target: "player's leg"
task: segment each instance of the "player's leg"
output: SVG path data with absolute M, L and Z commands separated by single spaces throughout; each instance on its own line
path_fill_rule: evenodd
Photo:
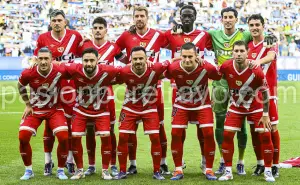
M 24 175 L 19 179 L 24 180 L 28 180 L 33 177 L 34 177 L 34 174 L 32 168 L 32 151 L 30 143 L 30 140 L 32 135 L 36 135 L 36 131 L 40 124 L 41 124 L 42 120 L 41 120 L 34 115 L 30 115 L 25 118 L 21 120 L 21 124 L 19 130 L 19 150 L 25 167 L 25 171 Z
M 244 163 L 244 156 L 247 143 L 247 135 L 246 122 L 247 121 L 243 120 L 243 125 L 242 123 L 241 131 L 237 133 L 238 144 L 239 152 L 238 160 L 236 168 L 239 175 L 246 175 L 246 173 Z
M 162 180 L 166 179 L 161 175 L 160 170 L 160 166 L 162 150 L 161 147 L 159 132 L 160 123 L 159 122 L 159 117 L 157 112 L 149 112 L 151 113 L 146 113 L 141 115 L 142 121 L 143 121 L 144 131 L 145 135 L 149 135 L 149 136 L 151 143 L 151 154 L 153 162 L 153 179 Z
M 224 130 L 224 124 L 227 111 L 229 97 L 228 90 L 228 85 L 226 80 L 222 79 L 219 81 L 214 81 L 212 85 L 213 85 L 212 96 L 213 107 L 213 111 L 215 112 L 216 125 L 215 132 L 215 137 L 218 145 L 221 158 L 220 159 L 220 164 L 219 169 L 214 173 L 219 174 L 223 174 L 225 170 L 225 163 L 223 158 L 222 149 L 222 145 Z
M 65 113 L 61 110 L 57 110 L 59 111 L 56 111 L 52 114 L 48 116 L 48 123 L 53 133 L 57 138 L 58 139 L 57 156 L 58 161 L 57 178 L 61 179 L 62 180 L 68 179 L 64 172 L 64 167 L 67 159 L 68 151 L 68 128 L 66 124 L 66 120 L 64 114 Z
M 171 144 L 171 148 L 173 159 L 175 166 L 175 170 L 171 179 L 172 180 L 179 180 L 183 178 L 183 166 L 182 168 L 183 148 L 182 135 L 187 127 L 189 116 L 189 111 L 180 109 L 173 107 L 172 116 L 172 131 L 171 133 L 172 137 Z
M 253 122 L 249 122 L 248 120 L 249 125 L 250 123 L 251 135 L 253 147 L 256 157 L 257 161 L 257 165 L 252 175 L 254 176 L 258 176 L 264 173 L 265 168 L 264 166 L 264 162 L 262 146 L 259 136 L 260 137 L 258 132 L 255 132 L 255 127 Z
M 264 175 L 265 180 L 269 182 L 274 182 L 275 180 L 274 176 L 273 178 L 271 167 L 272 167 L 273 155 L 274 150 L 272 141 L 271 132 L 268 130 L 263 128 L 263 124 L 260 124 L 259 126 L 259 122 L 262 117 L 262 112 L 257 112 L 259 113 L 254 113 L 248 116 L 248 121 L 254 123 L 255 131 L 258 132 L 259 132 L 259 136 L 262 147 L 264 159 L 265 168 Z
M 218 179 L 221 181 L 225 181 L 233 179 L 232 168 L 232 162 L 234 151 L 234 136 L 236 132 L 241 130 L 242 120 L 245 119 L 245 116 L 240 114 L 236 114 L 231 112 L 227 112 L 226 120 L 224 124 L 224 137 L 222 145 L 222 151 L 225 163 L 225 171 L 223 175 Z
M 129 175 L 133 174 L 137 174 L 137 168 L 136 159 L 137 143 L 137 135 L 135 134 L 129 134 L 128 145 L 128 153 L 130 165 L 127 171 L 127 172 Z M 138 126 L 138 123 L 136 123 L 136 126 Z M 138 122 L 140 122 L 139 120 Z
M 118 179 L 123 179 L 127 178 L 127 174 L 126 171 L 127 165 L 128 149 L 129 149 L 128 145 L 129 139 L 129 135 L 136 134 L 136 126 L 137 128 L 136 121 L 140 119 L 139 116 L 135 115 L 135 114 L 128 111 L 122 109 L 119 118 L 119 140 L 117 150 L 118 159 L 119 161 L 120 171 L 118 175 L 113 178 Z
M 77 180 L 85 177 L 85 175 L 83 171 L 83 155 L 82 138 L 85 134 L 87 121 L 88 121 L 86 117 L 78 113 L 75 113 L 73 116 L 72 129 L 72 149 L 74 158 L 77 168 L 77 169 L 74 174 L 70 179 L 73 180 Z
M 46 119 L 45 123 L 45 127 L 44 129 L 43 140 L 44 148 L 45 160 L 44 175 L 47 176 L 51 175 L 52 173 L 52 168 L 54 167 L 54 163 L 52 161 L 52 152 L 55 140 L 55 138 L 51 129 L 50 129 L 48 121 Z
M 110 128 L 110 116 L 108 115 L 106 116 L 102 116 L 95 119 L 95 132 L 96 136 L 100 136 L 101 140 L 101 146 L 102 166 L 102 179 L 107 180 L 111 180 L 112 178 L 108 170 L 111 159 L 111 153 L 112 147 L 111 147 Z
M 273 160 L 272 173 L 275 178 L 279 177 L 279 166 L 280 148 L 280 137 L 279 132 L 277 126 L 279 122 L 278 119 L 278 114 L 277 99 L 271 99 L 270 102 L 269 109 L 269 113 L 270 119 L 272 126 L 272 130 L 271 134 L 272 138 L 272 141 L 274 148 Z
M 213 113 L 211 108 L 207 108 L 196 111 L 193 111 L 189 113 L 192 114 L 196 115 L 197 119 L 199 123 L 199 128 L 201 129 L 203 140 L 204 149 L 203 153 L 205 157 L 206 161 L 205 172 L 206 178 L 209 180 L 217 180 L 217 178 L 212 170 L 215 154 L 215 149 L 216 149 L 214 137 L 213 124 L 214 122 L 213 117 Z
M 96 173 L 95 162 L 96 143 L 95 132 L 95 122 L 93 121 L 88 121 L 87 123 L 86 141 L 86 145 L 88 157 L 89 168 L 83 173 L 87 176 L 91 175 L 95 173 Z

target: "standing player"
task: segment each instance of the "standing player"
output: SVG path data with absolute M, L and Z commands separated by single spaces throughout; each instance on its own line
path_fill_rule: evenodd
M 245 42 L 240 40 L 235 42 L 233 46 L 233 60 L 229 60 L 223 63 L 220 68 L 220 71 L 225 79 L 227 80 L 230 91 L 230 106 L 228 110 L 224 127 L 224 140 L 222 144 L 222 150 L 225 162 L 225 166 L 226 168 L 224 174 L 218 179 L 221 181 L 225 181 L 233 179 L 232 168 L 232 161 L 234 150 L 234 136 L 236 131 L 240 131 L 243 121 L 247 118 L 248 123 L 250 123 L 251 129 L 259 133 L 258 136 L 260 138 L 259 142 L 261 142 L 264 153 L 265 172 L 265 180 L 269 182 L 274 182 L 275 180 L 272 174 L 271 170 L 273 155 L 273 146 L 269 130 L 271 130 L 271 125 L 269 117 L 269 96 L 267 84 L 264 77 L 264 74 L 261 68 L 250 69 L 248 66 L 249 65 L 247 60 L 248 52 L 247 53 L 248 48 Z M 257 137 L 256 135 L 251 137 Z
M 204 143 L 203 141 L 204 149 L 203 153 L 206 160 L 205 172 L 207 180 L 217 180 L 217 179 L 212 170 L 215 152 L 215 145 L 213 127 L 213 113 L 209 96 L 208 83 L 208 79 L 219 79 L 221 75 L 214 66 L 207 62 L 200 65 L 197 58 L 196 46 L 190 42 L 182 45 L 181 50 L 181 59 L 170 64 L 165 74 L 166 78 L 174 79 L 178 89 L 175 101 L 173 105 L 172 122 L 172 138 L 171 147 L 173 158 L 175 165 L 175 171 L 171 180 L 178 180 L 183 178 L 182 164 L 183 148 L 182 134 L 183 134 L 188 125 L 188 121 L 194 118 L 194 121 L 199 121 L 198 125 L 203 135 Z
M 41 124 L 43 120 L 47 120 L 49 126 L 52 131 L 52 134 L 56 136 L 59 142 L 57 150 L 58 166 L 57 173 L 57 177 L 62 180 L 64 179 L 68 179 L 64 172 L 64 167 L 68 152 L 68 129 L 63 111 L 58 105 L 57 101 L 59 90 L 59 83 L 62 77 L 62 72 L 58 66 L 51 64 L 52 60 L 51 51 L 47 48 L 41 48 L 37 54 L 37 65 L 30 69 L 25 69 L 21 74 L 18 85 L 19 92 L 26 106 L 22 119 L 19 131 L 20 151 L 25 167 L 25 173 L 21 178 L 21 180 L 27 180 L 33 177 L 34 175 L 32 168 L 32 150 L 30 144 L 31 135 L 35 136 L 38 128 Z M 26 88 L 28 84 L 30 87 L 30 99 L 29 99 Z
M 52 59 L 59 62 L 65 62 L 72 63 L 78 54 L 77 49 L 82 40 L 82 37 L 79 32 L 72 30 L 66 29 L 66 21 L 64 12 L 61 10 L 54 10 L 50 16 L 50 25 L 52 30 L 47 32 L 40 35 L 37 41 L 37 47 L 34 52 L 35 57 L 40 48 L 44 47 L 48 47 L 52 54 Z M 68 125 L 69 131 L 69 153 L 67 161 L 67 165 L 69 173 L 72 174 L 74 173 L 73 155 L 71 149 L 71 120 L 73 109 L 75 102 L 75 95 L 74 82 L 71 80 L 62 80 L 61 83 L 62 90 L 59 99 L 64 110 Z M 46 124 L 44 134 L 44 141 L 45 163 L 45 170 L 44 175 L 50 175 L 52 172 L 53 163 L 52 162 L 51 154 L 54 142 L 54 138 L 51 129 L 49 129 L 47 122 Z
M 142 120 L 144 128 L 144 133 L 150 137 L 151 143 L 151 152 L 153 163 L 153 178 L 159 180 L 163 180 L 164 178 L 159 171 L 160 170 L 161 152 L 159 133 L 160 124 L 159 123 L 159 119 L 156 100 L 158 100 L 157 84 L 161 75 L 166 69 L 168 65 L 168 62 L 162 63 L 156 63 L 151 67 L 147 67 L 147 57 L 145 48 L 138 46 L 131 49 L 131 64 L 121 69 L 120 74 L 117 79 L 117 83 L 125 83 L 127 86 L 124 103 L 120 114 L 119 137 L 118 152 L 118 156 L 120 168 L 120 172 L 116 177 L 116 179 L 123 179 L 127 177 L 126 170 L 128 151 L 128 145 L 129 135 L 136 134 L 137 126 L 136 121 Z
M 106 101 L 108 87 L 119 71 L 112 66 L 104 65 L 98 65 L 98 51 L 92 48 L 87 48 L 82 53 L 82 64 L 70 64 L 60 65 L 65 68 L 65 69 L 69 79 L 73 79 L 76 86 L 77 94 L 75 107 L 73 108 L 74 112 L 74 116 L 72 124 L 72 149 L 77 167 L 75 174 L 71 177 L 72 181 L 86 177 L 83 172 L 83 150 L 81 141 L 81 137 L 85 134 L 86 126 L 87 122 L 95 122 L 95 134 L 100 135 L 102 146 L 101 144 L 102 164 L 102 178 L 106 180 L 111 180 L 112 178 L 108 171 L 109 164 L 111 160 L 111 149 L 110 126 L 110 116 Z
M 154 63 L 159 62 L 159 55 L 160 49 L 166 45 L 166 40 L 163 33 L 148 27 L 147 25 L 148 19 L 148 11 L 146 7 L 139 6 L 134 9 L 133 16 L 134 26 L 130 30 L 132 32 L 126 31 L 117 39 L 116 44 L 122 49 L 120 50 L 126 49 L 127 56 L 129 58 L 132 48 L 137 46 L 141 46 L 145 48 L 147 53 L 148 60 Z M 160 137 L 162 152 L 161 166 L 161 170 L 162 174 L 170 174 L 166 161 L 167 145 L 167 140 L 165 131 L 164 126 L 164 106 L 162 94 L 161 89 L 161 84 L 159 81 L 158 88 L 158 98 L 157 105 L 160 123 Z M 129 152 L 130 166 L 128 170 L 128 174 L 137 174 L 136 163 L 136 156 L 137 142 L 136 135 L 131 134 L 129 140 Z
M 198 54 L 202 58 L 204 58 L 204 49 L 212 50 L 212 43 L 211 36 L 207 32 L 195 29 L 194 24 L 197 16 L 197 12 L 194 6 L 190 5 L 184 5 L 180 10 L 180 17 L 182 25 L 182 29 L 183 33 L 181 34 L 173 34 L 171 29 L 165 33 L 165 35 L 167 40 L 170 48 L 172 52 L 172 58 L 180 57 L 181 46 L 186 43 L 191 42 L 196 46 Z M 205 174 L 205 159 L 203 151 L 204 144 L 203 143 L 203 138 L 201 130 L 197 125 L 197 134 L 200 145 L 202 157 L 202 163 L 201 167 Z M 172 100 L 173 105 L 175 100 L 177 90 L 175 82 L 172 82 L 173 93 Z M 196 119 L 191 118 L 190 123 L 194 123 L 199 124 Z M 185 129 L 182 134 L 183 136 L 183 143 L 185 139 Z M 185 166 L 185 164 L 182 165 Z
M 97 17 L 92 24 L 92 28 L 93 40 L 85 41 L 80 49 L 79 53 L 88 48 L 93 48 L 98 51 L 99 57 L 98 63 L 105 65 L 113 65 L 115 59 L 119 60 L 124 63 L 128 63 L 127 58 L 120 50 L 120 49 L 117 45 L 106 40 L 107 27 L 107 23 L 105 19 L 101 17 Z M 108 94 L 108 107 L 110 114 L 111 132 L 110 132 L 112 148 L 111 167 L 111 171 L 113 176 L 117 175 L 118 171 L 116 165 L 116 137 L 114 131 L 114 126 L 116 117 L 115 114 L 115 108 L 114 95 L 113 90 L 111 85 Z M 96 173 L 95 162 L 95 154 L 96 144 L 94 128 L 94 123 L 89 123 L 87 126 L 86 145 L 88 153 L 89 166 L 87 170 L 85 171 L 85 175 L 90 175 Z
M 264 47 L 264 18 L 259 14 L 252 14 L 248 19 L 248 24 L 251 34 L 254 40 L 248 44 L 249 50 L 248 55 L 248 59 L 254 60 L 250 65 L 255 67 L 262 66 L 270 91 L 270 102 L 269 115 L 271 120 L 272 128 L 272 132 L 271 132 L 274 149 L 272 173 L 274 177 L 279 177 L 279 161 L 280 143 L 280 139 L 279 134 L 277 128 L 278 121 L 277 98 L 277 69 L 276 64 L 277 46 L 269 48 Z M 254 175 L 261 175 L 264 171 L 263 151 L 257 135 L 256 137 L 252 137 L 252 140 L 257 159 L 257 166 L 253 174 Z M 251 130 L 252 136 L 258 133 Z

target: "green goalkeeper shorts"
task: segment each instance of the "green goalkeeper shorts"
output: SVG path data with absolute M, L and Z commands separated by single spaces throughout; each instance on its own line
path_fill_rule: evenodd
M 216 113 L 222 113 L 227 111 L 229 99 L 230 97 L 228 85 L 227 81 L 223 78 L 221 80 L 217 81 L 213 81 L 212 86 L 213 86 L 212 95 L 212 101 L 213 111 Z

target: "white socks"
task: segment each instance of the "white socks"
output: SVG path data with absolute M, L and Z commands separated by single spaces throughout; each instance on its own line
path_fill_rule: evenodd
M 69 151 L 67 159 L 67 163 L 74 163 L 73 154 L 73 152 L 71 151 Z
M 50 163 L 52 159 L 52 157 L 51 153 L 46 152 L 45 155 L 45 164 Z
M 161 158 L 160 166 L 161 165 L 166 164 L 167 166 L 166 158 Z
M 136 160 L 130 160 L 130 165 L 136 166 Z

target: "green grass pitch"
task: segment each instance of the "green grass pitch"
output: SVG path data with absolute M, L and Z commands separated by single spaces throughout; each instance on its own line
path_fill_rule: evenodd
M 184 148 L 184 158 L 187 164 L 187 169 L 184 171 L 185 175 L 184 180 L 177 182 L 170 181 L 168 175 L 165 181 L 159 182 L 152 179 L 152 161 L 150 153 L 150 142 L 148 136 L 144 136 L 140 126 L 138 136 L 138 145 L 137 158 L 138 174 L 134 176 L 129 176 L 128 179 L 120 181 L 105 181 L 101 179 L 100 174 L 100 139 L 97 137 L 97 149 L 96 158 L 97 174 L 78 181 L 70 181 L 72 180 L 61 181 L 55 178 L 55 175 L 48 177 L 43 177 L 44 158 L 42 137 L 43 129 L 43 125 L 39 128 L 37 137 L 32 137 L 31 142 L 33 153 L 33 169 L 35 174 L 34 178 L 26 182 L 22 182 L 18 179 L 24 174 L 24 167 L 19 153 L 18 130 L 20 121 L 24 107 L 15 91 L 17 82 L 0 82 L 0 103 L 1 107 L 0 116 L 0 180 L 0 184 L 44 184 L 124 184 L 178 184 L 182 183 L 189 184 L 266 184 L 262 177 L 252 177 L 252 167 L 256 165 L 256 161 L 252 146 L 250 132 L 248 135 L 248 142 L 245 157 L 245 161 L 247 176 L 239 176 L 234 172 L 234 180 L 227 182 L 208 182 L 201 173 L 200 166 L 200 151 L 196 133 L 195 125 L 189 125 L 187 132 L 187 137 Z M 279 128 L 281 139 L 281 161 L 285 160 L 291 157 L 300 156 L 300 114 L 300 82 L 279 82 L 279 111 L 280 121 Z M 170 122 L 171 108 L 171 89 L 168 81 L 164 83 L 165 111 L 165 124 L 168 140 L 168 162 L 170 170 L 175 169 L 170 150 L 171 137 L 171 126 Z M 300 169 L 295 168 L 291 169 L 280 169 L 280 177 L 275 184 L 300 184 Z M 216 151 L 214 170 L 218 167 L 219 159 L 219 155 Z M 124 95 L 124 88 L 117 92 L 118 99 L 122 99 Z M 116 103 L 117 118 L 118 117 L 122 101 Z M 87 154 L 84 150 L 84 162 L 86 168 L 87 166 Z M 237 157 L 237 149 L 234 155 L 234 166 L 236 165 Z M 56 164 L 57 163 L 56 152 L 54 148 L 53 155 Z M 83 145 L 85 149 L 85 139 L 83 139 Z M 17 101 L 11 101 L 15 96 Z M 118 133 L 117 126 L 114 130 Z M 54 172 L 57 170 L 55 166 Z M 5 103 L 10 101 L 11 103 Z

